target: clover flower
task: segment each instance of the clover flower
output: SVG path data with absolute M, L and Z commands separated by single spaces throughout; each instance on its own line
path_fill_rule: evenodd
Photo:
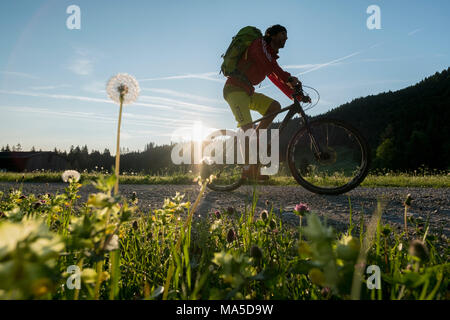
M 299 216 L 299 221 L 300 219 L 299 226 L 300 230 L 299 237 L 300 241 L 302 241 L 302 218 L 305 214 L 306 213 L 310 211 L 310 209 L 307 204 L 303 203 L 300 203 L 296 205 L 294 209 L 294 213 Z
M 304 203 L 300 203 L 295 206 L 294 211 L 297 215 L 304 216 L 305 213 L 310 211 L 310 209 L 307 204 Z
M 80 174 L 78 171 L 74 170 L 67 170 L 65 171 L 64 171 L 61 177 L 64 182 L 72 182 L 70 181 L 78 182 L 80 179 Z
M 130 104 L 136 101 L 140 91 L 139 85 L 136 79 L 132 76 L 128 74 L 124 73 L 120 73 L 112 77 L 111 77 L 107 84 L 106 91 L 111 100 L 117 103 L 121 104 L 120 98 L 123 94 L 123 104 Z

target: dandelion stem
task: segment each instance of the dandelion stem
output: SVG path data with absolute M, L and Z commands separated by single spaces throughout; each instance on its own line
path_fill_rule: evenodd
M 408 238 L 408 234 L 407 221 L 407 205 L 405 205 L 404 218 L 404 222 L 405 232 L 406 238 Z
M 300 218 L 299 229 L 300 243 L 302 242 L 302 216 L 298 217 Z
M 99 261 L 98 260 L 96 267 L 97 276 L 95 288 L 95 294 L 94 298 L 95 300 L 99 300 L 100 298 L 100 289 L 102 281 L 103 271 L 103 260 Z
M 117 137 L 116 153 L 115 166 L 116 184 L 115 182 L 114 194 L 116 195 L 118 194 L 119 182 L 119 176 L 120 172 L 119 168 L 120 164 L 120 131 L 122 114 L 123 100 L 124 97 L 122 93 L 120 96 L 120 107 L 118 124 Z

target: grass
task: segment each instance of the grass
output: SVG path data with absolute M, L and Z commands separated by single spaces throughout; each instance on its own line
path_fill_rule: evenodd
M 418 187 L 441 188 L 446 188 L 450 187 L 450 174 L 444 172 L 406 173 L 389 171 L 391 172 L 378 172 L 369 174 L 360 186 L 367 187 Z M 171 175 L 120 175 L 120 184 L 193 184 L 194 174 L 187 174 L 178 173 Z M 61 172 L 38 172 L 26 173 L 0 172 L 0 182 L 61 182 Z M 293 176 L 275 175 L 269 181 L 264 183 L 266 185 L 276 185 L 281 186 L 298 185 Z M 100 173 L 81 173 L 81 182 L 93 181 L 99 177 Z
M 137 207 L 138 198 L 127 199 L 112 194 L 116 176 L 97 178 L 94 183 L 99 192 L 90 195 L 86 203 L 78 203 L 80 184 L 76 182 L 69 183 L 63 194 L 47 195 L 23 195 L 19 189 L 0 194 L 0 299 L 247 299 L 344 300 L 348 299 L 387 300 L 419 300 L 448 299 L 449 271 L 447 239 L 441 234 L 430 234 L 427 222 L 409 221 L 408 231 L 397 232 L 388 225 L 381 225 L 382 202 L 368 224 L 352 221 L 351 214 L 347 231 L 338 233 L 312 212 L 305 212 L 303 227 L 285 226 L 276 213 L 277 209 L 267 202 L 267 211 L 255 212 L 258 195 L 255 190 L 241 213 L 231 207 L 214 211 L 202 219 L 196 218 L 195 209 L 205 189 L 206 182 L 200 182 L 201 191 L 194 204 L 185 201 L 181 194 L 165 200 L 162 209 L 142 211 Z M 373 279 L 366 271 L 366 266 L 377 266 L 381 274 Z M 371 284 L 378 285 L 379 289 L 369 289 Z

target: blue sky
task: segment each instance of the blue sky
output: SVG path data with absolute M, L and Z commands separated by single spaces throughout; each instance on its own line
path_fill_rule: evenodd
M 235 128 L 235 120 L 221 93 L 225 78 L 218 74 L 222 56 L 232 37 L 242 26 L 253 25 L 264 31 L 268 26 L 279 23 L 288 28 L 288 40 L 284 49 L 280 50 L 279 64 L 292 74 L 297 75 L 304 84 L 315 88 L 321 93 L 321 101 L 309 114 L 319 114 L 359 97 L 407 87 L 449 66 L 450 43 L 445 35 L 450 28 L 449 16 L 450 2 L 446 0 L 427 1 L 325 0 L 238 1 L 190 0 L 181 1 L 49 0 L 2 0 L 0 4 L 0 32 L 2 41 L 0 55 L 0 145 L 21 143 L 25 151 L 33 147 L 51 151 L 54 147 L 67 150 L 73 145 L 87 145 L 89 150 L 109 148 L 114 154 L 118 111 L 118 106 L 111 103 L 104 90 L 108 79 L 119 72 L 129 73 L 139 81 L 141 92 L 136 103 L 125 107 L 122 125 L 121 147 L 142 151 L 147 142 L 168 143 L 175 132 L 199 122 L 205 127 L 220 128 Z M 81 30 L 68 30 L 66 7 L 74 4 L 81 8 Z M 381 8 L 381 30 L 369 30 L 366 25 L 368 6 L 374 4 Z M 291 101 L 266 80 L 256 90 L 277 99 L 284 107 Z

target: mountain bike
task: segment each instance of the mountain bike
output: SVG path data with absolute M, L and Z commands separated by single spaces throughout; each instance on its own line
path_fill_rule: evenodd
M 302 86 L 296 86 L 293 98 L 293 104 L 273 113 L 264 116 L 252 122 L 253 126 L 265 118 L 288 111 L 278 128 L 280 140 L 282 140 L 284 130 L 291 119 L 298 122 L 299 128 L 290 139 L 285 152 L 285 157 L 281 154 L 280 159 L 286 161 L 292 175 L 297 182 L 306 189 L 317 194 L 337 195 L 350 191 L 356 187 L 364 180 L 368 173 L 370 161 L 370 150 L 364 137 L 357 129 L 344 121 L 325 117 L 318 117 L 311 119 L 305 112 L 311 104 L 311 100 L 303 90 Z M 223 157 L 223 161 L 212 161 L 208 159 L 204 159 L 199 172 L 203 178 L 214 175 L 214 179 L 206 186 L 215 191 L 233 191 L 243 184 L 242 173 L 244 163 L 236 163 L 237 156 L 233 154 L 233 162 L 228 164 L 225 158 L 230 152 L 235 153 L 238 149 L 236 136 L 225 130 L 218 130 L 209 135 L 208 144 L 222 145 L 225 152 L 218 156 Z M 307 108 L 303 108 L 301 104 L 306 104 Z M 301 116 L 293 118 L 297 115 Z

